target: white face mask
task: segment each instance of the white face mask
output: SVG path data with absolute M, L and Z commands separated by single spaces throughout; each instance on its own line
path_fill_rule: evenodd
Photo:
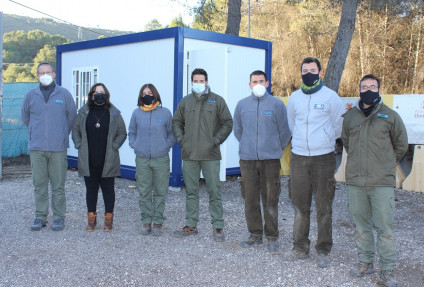
M 193 91 L 197 94 L 202 94 L 205 90 L 206 87 L 204 83 L 193 83 L 192 86 Z
M 252 90 L 253 94 L 257 97 L 259 98 L 265 95 L 266 91 L 266 89 L 263 85 L 259 84 L 258 84 L 256 85 L 252 88 Z
M 53 77 L 51 75 L 45 74 L 41 76 L 40 77 L 40 83 L 45 86 L 46 86 L 50 85 L 53 81 Z

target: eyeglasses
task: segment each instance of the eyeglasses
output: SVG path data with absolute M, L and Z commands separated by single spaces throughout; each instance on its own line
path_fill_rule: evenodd
M 369 86 L 363 85 L 362 87 L 361 85 L 361 89 L 362 91 L 373 90 L 378 90 L 378 86 L 374 85 Z

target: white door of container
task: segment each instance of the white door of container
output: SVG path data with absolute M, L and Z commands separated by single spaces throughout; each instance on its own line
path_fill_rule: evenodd
M 208 81 L 211 91 L 219 95 L 227 101 L 227 47 L 218 47 L 220 48 L 196 50 L 191 50 L 188 52 L 187 83 L 187 88 L 188 94 L 191 89 L 191 73 L 196 68 L 202 68 L 208 73 Z M 225 182 L 226 178 L 226 141 L 220 147 L 222 158 L 220 165 L 220 180 Z

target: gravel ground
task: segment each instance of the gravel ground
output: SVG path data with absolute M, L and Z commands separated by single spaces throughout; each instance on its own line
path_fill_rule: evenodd
M 166 208 L 166 219 L 161 237 L 143 236 L 139 233 L 141 226 L 137 192 L 134 181 L 119 178 L 116 182 L 116 205 L 113 232 L 103 232 L 103 216 L 99 216 L 99 225 L 94 232 L 86 232 L 85 185 L 76 171 L 68 170 L 66 183 L 68 212 L 64 231 L 54 232 L 50 229 L 52 220 L 49 215 L 49 224 L 39 232 L 30 231 L 34 209 L 32 180 L 29 174 L 5 176 L 0 184 L 1 201 L 0 240 L 0 286 L 383 286 L 377 274 L 358 279 L 349 276 L 349 269 L 357 260 L 355 244 L 353 240 L 354 230 L 348 215 L 346 185 L 337 184 L 333 215 L 334 246 L 330 258 L 332 267 L 321 269 L 315 266 L 316 252 L 311 248 L 311 257 L 306 260 L 290 263 L 282 261 L 281 253 L 272 254 L 267 252 L 265 244 L 249 249 L 240 248 L 239 242 L 248 236 L 244 215 L 244 202 L 240 195 L 240 187 L 235 177 L 229 177 L 222 190 L 226 221 L 225 225 L 226 241 L 220 244 L 213 241 L 205 186 L 201 187 L 199 234 L 181 239 L 173 237 L 173 231 L 184 226 L 185 206 L 185 191 L 169 192 Z M 402 286 L 424 286 L 423 264 L 424 252 L 424 194 L 396 190 L 395 234 L 397 238 L 398 262 L 397 277 Z M 294 212 L 287 194 L 287 177 L 282 177 L 282 190 L 279 206 L 280 250 L 285 251 L 291 249 L 291 234 Z M 316 214 L 313 206 L 310 238 L 313 246 L 316 239 Z M 102 198 L 100 196 L 98 214 L 104 214 Z

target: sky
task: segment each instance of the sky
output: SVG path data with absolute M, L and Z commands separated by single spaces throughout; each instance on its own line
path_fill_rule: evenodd
M 144 26 L 153 19 L 157 19 L 163 26 L 169 25 L 172 19 L 181 15 L 185 24 L 191 24 L 193 18 L 189 13 L 188 9 L 179 3 L 186 3 L 193 4 L 197 0 L 91 0 L 12 0 L 0 0 L 0 12 L 35 18 L 53 18 L 19 5 L 21 4 L 79 26 L 87 27 L 126 31 L 139 31 L 144 30 Z

